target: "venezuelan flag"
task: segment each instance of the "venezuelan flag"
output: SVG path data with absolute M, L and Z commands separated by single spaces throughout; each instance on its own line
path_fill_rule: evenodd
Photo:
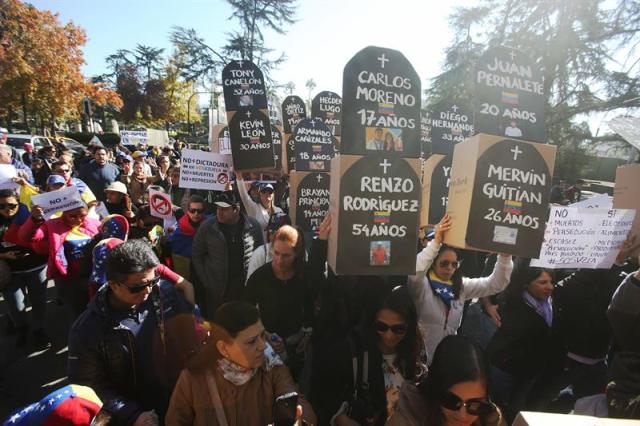
M 506 200 L 504 205 L 503 212 L 512 214 L 517 215 L 521 215 L 522 213 L 522 202 L 510 200 Z
M 513 105 L 518 105 L 519 103 L 519 97 L 518 93 L 514 92 L 503 91 L 502 94 L 502 102 L 506 104 Z
M 394 105 L 391 103 L 379 103 L 378 106 L 378 113 L 384 115 L 391 115 L 391 116 L 395 115 L 394 110 Z
M 319 145 L 314 145 L 312 146 L 313 152 L 314 153 L 321 153 L 322 151 L 322 147 Z
M 384 223 L 386 224 L 390 223 L 390 211 L 375 211 L 374 214 L 374 223 Z

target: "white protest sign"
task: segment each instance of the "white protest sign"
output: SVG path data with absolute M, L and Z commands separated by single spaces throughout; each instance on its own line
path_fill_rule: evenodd
M 173 216 L 172 205 L 171 199 L 169 195 L 163 192 L 152 189 L 149 189 L 149 200 L 150 212 L 152 216 L 164 219 L 169 218 Z
M 45 219 L 49 219 L 57 212 L 62 212 L 75 209 L 86 206 L 81 197 L 77 187 L 73 186 L 69 186 L 61 189 L 37 195 L 31 197 L 32 204 L 41 207 L 43 210 Z
M 20 186 L 14 182 L 13 183 L 13 178 L 17 177 L 17 172 L 14 166 L 9 164 L 0 164 L 0 189 L 12 189 L 17 190 Z
M 601 194 L 582 201 L 571 204 L 570 207 L 575 208 L 594 208 L 613 209 L 613 197 L 607 194 Z
M 190 149 L 184 149 L 182 152 L 179 188 L 186 188 L 212 190 L 223 190 L 230 179 L 232 165 L 231 156 Z
M 147 131 L 130 131 L 122 130 L 120 132 L 121 144 L 135 145 L 142 144 L 147 144 Z
M 539 259 L 531 260 L 531 266 L 547 268 L 566 268 L 607 269 L 611 267 L 619 251 L 620 246 L 625 240 L 631 228 L 635 214 L 635 209 L 615 209 L 581 208 L 553 206 L 550 211 Z
M 609 127 L 637 149 L 640 150 L 640 118 L 620 116 L 611 120 L 607 123 Z
M 168 132 L 165 130 L 147 129 L 146 134 L 147 140 L 146 142 L 148 146 L 152 146 L 163 147 L 168 145 L 169 141 Z

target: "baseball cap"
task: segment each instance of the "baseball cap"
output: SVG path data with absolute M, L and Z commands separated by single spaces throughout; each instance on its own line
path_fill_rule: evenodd
M 277 212 L 271 216 L 267 225 L 267 230 L 272 232 L 276 231 L 281 227 L 285 225 L 291 225 L 292 222 L 290 217 L 286 214 L 281 212 Z
M 33 145 L 30 143 L 25 143 L 24 146 L 25 151 L 29 152 L 33 151 Z
M 135 160 L 136 159 L 140 157 L 147 157 L 147 153 L 143 151 L 137 150 L 138 151 L 133 152 L 132 156 Z
M 131 155 L 125 155 L 122 157 L 122 161 L 129 162 L 133 162 L 133 159 Z
M 239 203 L 233 192 L 227 192 L 219 195 L 214 203 L 217 207 L 226 208 L 234 206 L 238 204 Z
M 57 175 L 53 175 L 52 173 L 47 179 L 47 184 L 50 185 L 62 184 L 66 184 L 66 182 L 63 176 Z
M 273 193 L 274 192 L 274 188 L 272 184 L 267 183 L 260 186 L 260 192 L 269 192 Z
M 262 184 L 261 183 L 260 181 L 256 180 L 250 184 L 250 189 L 260 188 Z
M 123 194 L 127 194 L 127 189 L 124 183 L 116 181 L 110 184 L 105 190 L 105 191 L 109 191 L 118 192 Z

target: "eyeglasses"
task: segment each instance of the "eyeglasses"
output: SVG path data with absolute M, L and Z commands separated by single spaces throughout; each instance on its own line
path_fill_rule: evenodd
M 0 210 L 2 210 L 7 209 L 7 208 L 11 210 L 17 208 L 18 206 L 18 204 L 13 203 L 9 203 L 3 204 L 5 203 L 0 203 Z
M 157 276 L 155 277 L 144 284 L 133 286 L 128 286 L 122 283 L 117 283 L 120 285 L 126 288 L 132 294 L 136 294 L 141 292 L 150 287 L 154 287 L 154 286 L 158 285 L 159 282 L 161 278 Z
M 490 414 L 494 409 L 494 406 L 489 402 L 485 400 L 472 399 L 467 401 L 464 401 L 459 397 L 453 393 L 447 392 L 442 398 L 440 402 L 441 406 L 449 410 L 456 411 L 460 410 L 460 408 L 464 406 L 469 414 L 474 416 Z
M 406 334 L 407 330 L 407 324 L 398 324 L 390 325 L 380 321 L 374 321 L 374 327 L 377 332 L 382 334 L 390 330 L 394 334 L 398 335 L 402 335 Z
M 438 263 L 438 266 L 445 268 L 449 267 L 450 265 L 455 269 L 457 269 L 459 266 L 459 262 L 457 261 L 453 261 L 443 260 Z
M 190 208 L 189 207 L 188 211 L 193 214 L 202 214 L 204 213 L 204 209 Z

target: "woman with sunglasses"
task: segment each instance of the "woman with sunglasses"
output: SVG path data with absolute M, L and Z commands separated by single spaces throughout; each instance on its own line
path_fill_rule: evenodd
M 19 203 L 17 193 L 11 189 L 0 189 L 0 262 L 5 262 L 6 267 L 0 269 L 0 274 L 5 274 L 6 284 L 2 291 L 4 299 L 7 303 L 10 323 L 8 328 L 18 331 L 16 343 L 18 347 L 26 345 L 27 333 L 27 318 L 25 299 L 27 289 L 32 309 L 32 325 L 36 346 L 46 346 L 50 341 L 43 329 L 46 306 L 46 268 L 47 260 L 46 256 L 36 254 L 29 243 L 20 240 L 18 234 L 20 226 L 29 219 L 29 211 L 24 204 Z
M 427 376 L 416 386 L 406 382 L 402 387 L 397 408 L 387 422 L 386 426 L 496 426 L 504 424 L 500 411 L 489 399 L 488 383 L 489 379 L 489 367 L 481 348 L 461 336 L 447 336 L 441 341 L 436 350 Z
M 241 173 L 236 173 L 238 191 L 248 216 L 252 217 L 257 220 L 263 233 L 263 238 L 266 242 L 266 230 L 270 217 L 274 214 L 284 212 L 281 208 L 276 206 L 274 200 L 274 188 L 272 184 L 264 183 L 259 186 L 259 190 L 258 201 L 254 201 L 249 194 Z
M 409 288 L 416 306 L 424 335 L 428 356 L 431 361 L 436 348 L 442 339 L 448 335 L 456 334 L 461 322 L 465 301 L 470 299 L 493 295 L 502 291 L 508 285 L 513 265 L 511 256 L 500 254 L 491 275 L 487 277 L 477 278 L 471 278 L 463 277 L 459 266 L 458 255 L 455 249 L 443 244 L 445 233 L 451 229 L 451 218 L 446 214 L 435 228 L 435 236 L 417 256 L 416 269 L 416 275 L 409 278 Z
M 270 424 L 292 424 L 297 417 L 312 425 L 317 424 L 313 410 L 305 400 L 296 393 L 297 389 L 287 368 L 267 343 L 266 333 L 258 309 L 246 302 L 225 303 L 216 311 L 210 339 L 190 360 L 187 368 L 181 373 L 173 392 L 165 420 L 167 425 L 231 425 L 253 425 L 260 426 Z
M 553 270 L 531 267 L 529 259 L 519 259 L 512 275 L 512 283 L 504 295 L 504 299 L 500 306 L 502 325 L 497 330 L 487 348 L 492 365 L 492 381 L 494 385 L 494 399 L 505 411 L 507 420 L 511 421 L 521 409 L 545 410 L 544 399 L 550 400 L 554 395 L 547 394 L 550 385 L 555 383 L 554 379 L 561 374 L 564 363 L 565 353 L 552 297 L 555 285 L 555 278 Z
M 47 277 L 54 280 L 59 297 L 63 300 L 69 309 L 72 321 L 85 310 L 88 302 L 88 280 L 90 273 L 90 244 L 94 236 L 100 233 L 100 221 L 88 216 L 88 210 L 85 206 L 63 212 L 60 217 L 45 220 L 43 216 L 43 209 L 37 206 L 33 206 L 30 219 L 26 220 L 19 229 L 20 240 L 31 243 L 37 253 L 48 257 Z
M 363 333 L 355 332 L 348 336 L 342 345 L 325 342 L 329 350 L 323 351 L 321 347 L 314 351 L 314 378 L 312 382 L 312 401 L 317 409 L 322 423 L 340 426 L 363 425 L 381 425 L 396 408 L 401 388 L 405 381 L 415 382 L 426 373 L 426 357 L 422 335 L 418 327 L 417 313 L 406 288 L 400 286 L 384 291 L 376 297 Z M 384 284 L 368 281 L 371 286 Z

